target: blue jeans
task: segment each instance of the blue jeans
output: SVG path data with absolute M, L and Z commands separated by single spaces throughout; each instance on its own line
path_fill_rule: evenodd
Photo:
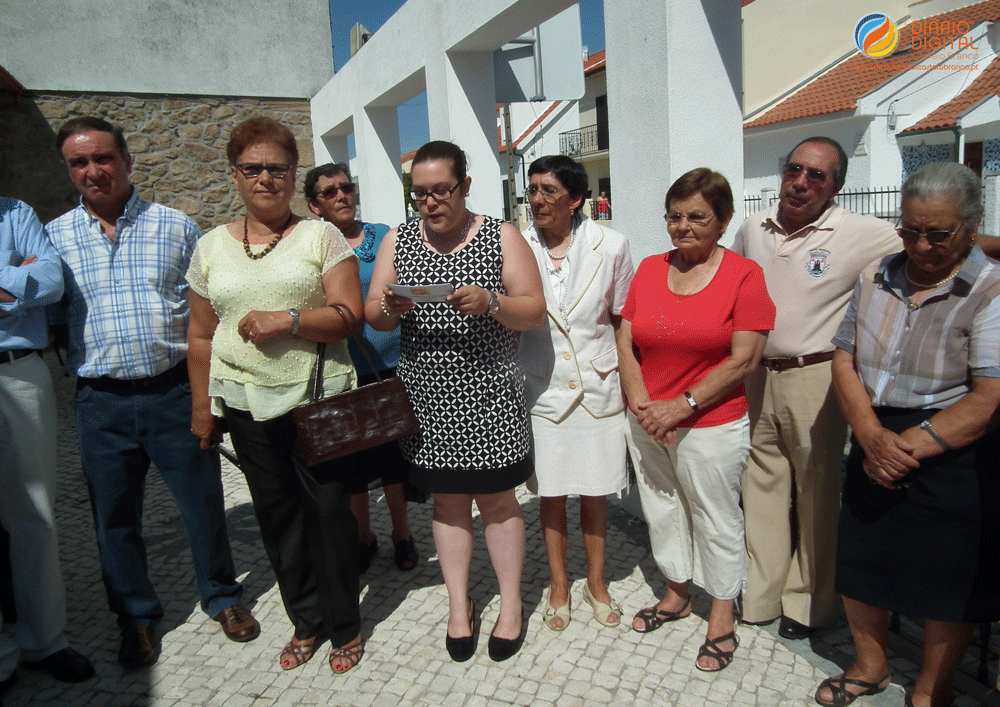
M 141 534 L 141 525 L 145 478 L 151 462 L 155 463 L 178 506 L 186 528 L 203 610 L 211 617 L 240 602 L 242 586 L 236 579 L 227 531 L 219 459 L 214 451 L 200 450 L 198 441 L 190 432 L 191 399 L 189 383 L 171 384 L 147 391 L 122 394 L 96 390 L 82 382 L 78 386 L 75 409 L 83 469 L 87 479 L 97 535 L 103 578 L 111 610 L 117 614 L 119 625 L 150 626 L 163 617 L 163 608 L 148 577 L 146 547 Z

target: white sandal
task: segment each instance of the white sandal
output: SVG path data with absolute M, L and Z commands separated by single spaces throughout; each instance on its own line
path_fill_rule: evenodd
M 599 602 L 593 595 L 589 589 L 589 585 L 585 583 L 583 589 L 583 596 L 585 600 L 593 609 L 595 618 L 605 627 L 617 627 L 621 624 L 622 610 L 620 606 L 612 599 L 607 603 Z M 618 621 L 610 622 L 606 619 L 612 612 L 618 616 Z
M 543 620 L 547 627 L 555 631 L 562 631 L 567 627 L 571 619 L 570 615 L 571 611 L 571 598 L 568 594 L 566 603 L 560 607 L 556 608 L 551 605 L 551 589 L 550 587 L 546 600 L 546 605 L 543 614 Z M 553 626 L 552 620 L 559 618 L 562 622 L 562 626 Z

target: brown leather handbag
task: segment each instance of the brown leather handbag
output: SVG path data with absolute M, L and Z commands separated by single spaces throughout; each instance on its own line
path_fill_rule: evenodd
M 311 466 L 389 442 L 419 431 L 419 424 L 402 382 L 398 377 L 382 379 L 356 333 L 352 335 L 378 380 L 374 383 L 328 397 L 323 399 L 323 362 L 326 344 L 319 344 L 314 369 L 310 402 L 294 408 L 292 412 L 307 465 Z M 360 332 L 360 328 L 352 312 L 338 305 L 332 305 L 344 320 L 351 332 Z

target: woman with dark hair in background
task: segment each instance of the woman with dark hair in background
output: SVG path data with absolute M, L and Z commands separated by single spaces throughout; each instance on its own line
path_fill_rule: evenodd
M 192 430 L 205 449 L 217 439 L 216 416 L 224 418 L 251 494 L 264 547 L 276 576 L 283 602 L 295 632 L 279 656 L 279 666 L 286 671 L 307 662 L 326 637 L 332 642 L 328 663 L 335 673 L 345 673 L 361 660 L 357 525 L 350 511 L 345 482 L 354 472 L 351 456 L 310 467 L 305 464 L 291 410 L 310 399 L 310 382 L 319 342 L 326 343 L 323 389 L 328 396 L 354 387 L 356 379 L 344 339 L 353 333 L 331 305 L 341 305 L 360 318 L 362 302 L 356 257 L 336 227 L 296 216 L 291 209 L 298 153 L 293 134 L 281 124 L 266 118 L 252 118 L 234 128 L 227 147 L 233 183 L 246 208 L 244 218 L 209 231 L 198 243 L 187 276 L 191 288 L 188 362 L 192 389 Z
M 420 208 L 421 219 L 390 231 L 380 248 L 365 309 L 366 318 L 374 328 L 387 331 L 401 325 L 401 355 L 398 369 L 419 420 L 422 432 L 403 440 L 403 451 L 412 464 L 412 482 L 434 498 L 433 536 L 449 598 L 449 615 L 446 646 L 453 661 L 469 660 L 475 651 L 475 609 L 469 597 L 469 573 L 473 544 L 473 500 L 482 516 L 488 550 L 499 582 L 500 614 L 489 640 L 490 658 L 503 661 L 519 651 L 525 632 L 520 586 L 525 550 L 524 523 L 514 489 L 530 476 L 529 435 L 521 368 L 517 359 L 517 332 L 539 327 L 545 314 L 538 269 L 524 238 L 509 224 L 473 213 L 465 206 L 471 183 L 463 151 L 450 142 L 434 141 L 419 148 L 413 161 L 411 195 Z M 445 301 L 420 303 L 394 294 L 386 285 L 424 286 L 447 283 L 456 289 Z
M 621 622 L 621 608 L 610 596 L 603 577 L 608 513 L 606 496 L 626 487 L 625 409 L 619 376 L 616 337 L 633 270 L 626 237 L 585 217 L 580 210 L 588 192 L 588 178 L 583 166 L 566 156 L 545 156 L 530 164 L 527 195 L 534 221 L 524 233 L 542 273 L 547 309 L 547 326 L 521 335 L 520 358 L 526 373 L 526 388 L 532 427 L 535 474 L 528 486 L 541 497 L 540 516 L 551 573 L 550 585 L 543 616 L 548 628 L 562 631 L 570 621 L 571 604 L 566 559 L 568 537 L 566 504 L 568 494 L 580 496 L 580 519 L 589 576 L 581 592 L 600 624 L 616 628 Z
M 416 568 L 419 557 L 409 526 L 404 488 L 408 467 L 398 442 L 394 441 L 356 454 L 354 483 L 349 490 L 352 494 L 351 506 L 359 528 L 359 572 L 365 574 L 378 550 L 378 544 L 370 524 L 368 484 L 377 477 L 381 479 L 383 491 L 392 522 L 392 538 L 395 564 L 402 572 Z M 317 216 L 331 223 L 340 230 L 358 258 L 362 295 L 367 298 L 377 251 L 390 226 L 379 223 L 365 223 L 356 219 L 357 202 L 356 189 L 347 163 L 325 164 L 310 170 L 305 179 L 304 190 L 309 209 Z M 394 377 L 399 357 L 399 327 L 387 332 L 379 332 L 365 322 L 362 339 L 367 353 L 382 379 Z M 348 340 L 349 353 L 359 378 L 358 385 L 363 386 L 375 382 L 376 376 L 355 340 Z

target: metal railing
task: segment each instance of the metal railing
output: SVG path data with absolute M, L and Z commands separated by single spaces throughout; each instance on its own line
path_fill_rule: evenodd
M 895 222 L 899 215 L 899 201 L 900 189 L 893 187 L 880 188 L 843 190 L 834 199 L 844 208 L 859 214 L 871 215 L 890 222 Z M 774 193 L 768 197 L 766 204 L 760 195 L 744 196 L 744 218 L 748 217 L 757 212 L 771 207 L 778 199 L 778 192 Z
M 559 150 L 562 155 L 573 157 L 591 154 L 599 151 L 598 140 L 598 127 L 596 124 L 575 130 L 559 133 Z

